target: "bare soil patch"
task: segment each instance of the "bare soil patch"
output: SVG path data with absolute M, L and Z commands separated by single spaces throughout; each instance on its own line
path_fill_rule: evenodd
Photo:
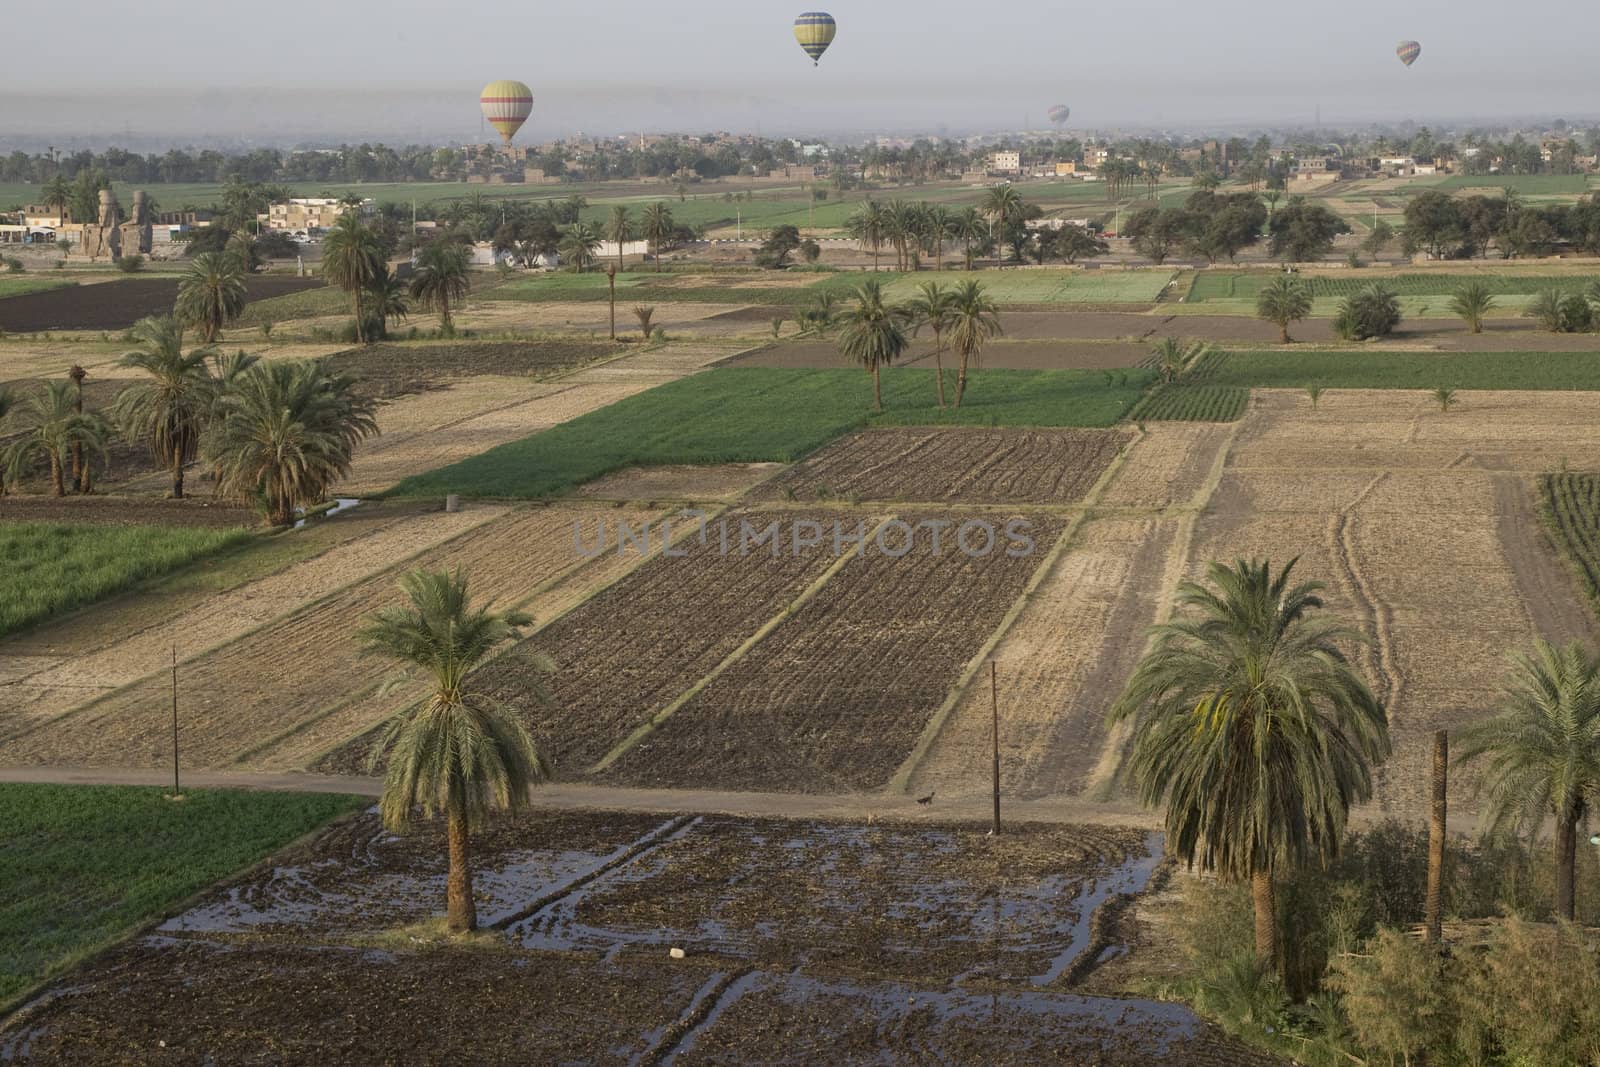
M 587 483 L 575 490 L 575 495 L 580 497 L 613 500 L 726 501 L 734 499 L 771 477 L 783 465 L 775 463 L 750 463 L 697 466 L 675 465 L 627 468 Z
M 55 497 L 47 495 L 10 495 L 0 499 L 0 522 L 44 522 L 101 525 L 161 525 L 221 528 L 240 526 L 253 527 L 261 524 L 260 512 L 252 509 L 215 503 L 205 497 L 177 500 L 143 497 L 128 497 L 99 495 Z
M 171 313 L 181 280 L 177 277 L 158 278 L 133 278 L 87 287 L 78 286 L 31 293 L 0 300 L 0 329 L 10 332 L 125 329 L 146 316 Z M 247 299 L 259 300 L 326 286 L 324 280 L 283 275 L 253 275 L 246 280 Z
M 844 438 L 760 486 L 755 494 L 762 499 L 909 501 L 972 504 L 1069 504 L 1083 499 L 1131 437 L 1126 431 L 1087 429 L 938 429 L 870 430 Z
M 624 351 L 624 346 L 615 343 L 566 340 L 544 340 L 525 342 L 461 342 L 418 344 L 383 343 L 339 352 L 326 358 L 331 367 L 360 377 L 362 390 L 372 397 L 387 398 L 439 389 L 456 379 L 481 376 L 544 377 L 566 372 Z

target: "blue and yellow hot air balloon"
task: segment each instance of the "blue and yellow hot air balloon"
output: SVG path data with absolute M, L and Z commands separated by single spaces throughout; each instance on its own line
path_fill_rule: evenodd
M 1407 40 L 1399 43 L 1396 48 L 1396 54 L 1405 66 L 1410 67 L 1420 55 L 1421 47 L 1419 42 Z
M 813 60 L 815 66 L 836 37 L 837 25 L 833 17 L 826 12 L 804 12 L 796 18 L 794 24 L 794 36 L 803 49 Z

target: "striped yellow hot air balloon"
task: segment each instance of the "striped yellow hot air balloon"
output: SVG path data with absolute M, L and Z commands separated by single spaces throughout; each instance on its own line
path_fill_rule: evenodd
M 531 89 L 521 82 L 509 80 L 496 80 L 485 86 L 480 97 L 480 104 L 483 116 L 500 134 L 505 145 L 509 147 L 514 137 L 531 113 L 534 98 Z
M 833 17 L 826 12 L 804 12 L 796 18 L 794 24 L 794 36 L 803 49 L 813 60 L 815 66 L 836 36 L 837 26 Z
M 1403 64 L 1408 67 L 1412 65 L 1420 55 L 1421 47 L 1419 42 L 1409 40 L 1400 42 L 1396 48 L 1396 54 Z

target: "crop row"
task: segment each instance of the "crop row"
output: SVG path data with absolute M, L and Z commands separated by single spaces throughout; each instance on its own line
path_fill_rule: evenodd
M 1162 421 L 1229 422 L 1237 420 L 1243 413 L 1248 400 L 1249 390 L 1241 386 L 1172 384 L 1159 387 L 1146 396 L 1129 414 L 1130 421 Z
M 1560 547 L 1574 565 L 1587 594 L 1600 602 L 1600 476 L 1582 473 L 1560 473 L 1542 476 L 1540 490 L 1546 519 Z

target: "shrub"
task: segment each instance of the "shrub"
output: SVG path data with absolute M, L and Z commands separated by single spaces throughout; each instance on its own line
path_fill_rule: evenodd
M 134 254 L 120 257 L 115 261 L 117 269 L 125 273 L 134 273 L 143 269 L 145 262 L 144 256 L 140 254 Z
M 1388 336 L 1401 323 L 1402 317 L 1397 296 L 1385 287 L 1374 284 L 1341 301 L 1333 323 L 1335 331 L 1345 340 L 1363 340 Z
M 1524 315 L 1535 319 L 1539 328 L 1548 332 L 1559 333 L 1587 332 L 1594 325 L 1594 314 L 1589 302 L 1582 294 L 1554 287 L 1541 290 L 1529 305 Z
M 1418 941 L 1387 925 L 1366 943 L 1362 953 L 1342 955 L 1332 960 L 1329 986 L 1342 996 L 1350 1027 L 1359 1043 L 1370 1050 L 1409 1061 L 1414 1054 L 1447 1047 L 1457 1027 L 1455 1014 L 1459 1009 L 1446 975 L 1447 961 L 1437 946 Z
M 5 257 L 4 262 L 7 268 L 10 272 L 19 273 L 24 272 L 26 268 L 24 261 L 17 257 L 16 256 Z

